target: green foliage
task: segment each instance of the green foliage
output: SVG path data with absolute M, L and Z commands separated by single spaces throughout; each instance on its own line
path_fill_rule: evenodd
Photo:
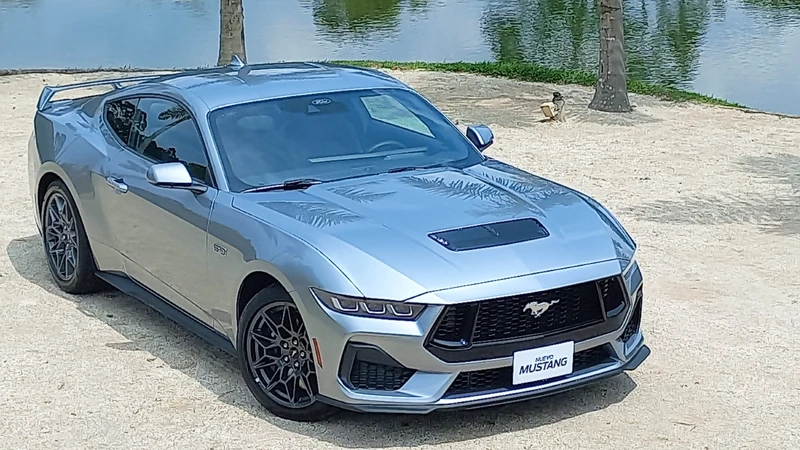
M 405 70 L 422 70 L 444 72 L 469 73 L 523 81 L 559 84 L 577 84 L 587 86 L 594 86 L 597 79 L 596 74 L 578 70 L 550 68 L 523 62 L 407 62 L 356 60 L 348 61 L 332 61 L 336 63 L 364 67 Z M 689 101 L 715 105 L 744 108 L 744 106 L 721 99 L 671 87 L 647 83 L 633 79 L 628 79 L 628 92 L 654 96 L 665 100 L 676 101 Z

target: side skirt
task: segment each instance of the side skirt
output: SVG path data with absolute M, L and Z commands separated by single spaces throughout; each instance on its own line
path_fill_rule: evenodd
M 125 275 L 111 272 L 97 272 L 97 276 L 117 289 L 139 300 L 146 305 L 155 310 L 215 346 L 234 356 L 239 355 L 229 339 L 184 311 L 167 300 Z

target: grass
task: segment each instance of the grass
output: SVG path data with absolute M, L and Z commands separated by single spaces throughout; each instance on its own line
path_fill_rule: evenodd
M 442 72 L 469 73 L 523 81 L 559 84 L 574 84 L 594 87 L 597 75 L 586 71 L 551 68 L 523 62 L 407 62 L 360 60 L 337 60 L 329 62 L 363 67 L 405 70 L 422 70 Z M 737 108 L 747 108 L 743 105 L 685 90 L 629 79 L 628 84 L 629 92 L 653 96 L 661 99 L 679 102 L 686 101 Z M 197 70 L 195 69 L 145 69 L 126 66 L 118 68 L 102 68 L 88 69 L 70 68 L 48 69 L 0 69 L 0 76 L 33 73 L 60 73 L 73 74 L 106 71 L 135 72 L 158 72 L 176 70 Z
M 598 75 L 589 72 L 576 70 L 551 68 L 529 63 L 500 62 L 404 62 L 361 60 L 331 61 L 331 62 L 363 67 L 405 70 L 422 70 L 442 72 L 470 73 L 522 81 L 551 83 L 556 84 L 576 84 L 586 86 L 594 86 Z M 743 105 L 721 99 L 684 90 L 635 80 L 628 80 L 628 92 L 653 96 L 661 99 L 673 101 L 687 101 L 738 108 L 746 108 Z

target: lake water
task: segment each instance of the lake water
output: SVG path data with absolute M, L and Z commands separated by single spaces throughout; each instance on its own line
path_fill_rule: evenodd
M 597 0 L 244 0 L 244 24 L 247 60 L 253 62 L 307 59 L 371 59 L 445 61 L 524 60 L 557 67 L 570 67 L 594 70 L 597 61 Z M 766 110 L 800 114 L 800 0 L 623 0 L 629 75 L 634 77 L 689 89 Z M 220 41 L 220 0 L 0 0 L 0 68 L 85 68 L 131 66 L 153 68 L 196 67 L 217 64 Z

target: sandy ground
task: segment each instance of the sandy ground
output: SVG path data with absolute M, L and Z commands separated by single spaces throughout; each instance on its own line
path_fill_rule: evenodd
M 460 122 L 485 122 L 493 127 L 498 141 L 487 153 L 588 193 L 610 207 L 638 241 L 646 286 L 644 330 L 653 354 L 639 370 L 583 389 L 541 400 L 485 410 L 418 417 L 343 414 L 324 424 L 298 424 L 271 417 L 256 404 L 238 375 L 233 360 L 124 294 L 73 297 L 57 291 L 49 278 L 28 195 L 25 151 L 37 95 L 44 83 L 67 83 L 87 75 L 25 75 L 0 77 L 0 204 L 0 321 L 0 448 L 215 448 L 480 448 L 611 449 L 800 448 L 800 125 L 800 121 L 694 105 L 675 105 L 633 95 L 636 112 L 625 116 L 600 114 L 585 109 L 592 92 L 583 88 L 522 83 L 470 76 L 418 72 L 398 74 Z M 557 89 L 568 99 L 568 122 L 540 124 L 538 105 Z

